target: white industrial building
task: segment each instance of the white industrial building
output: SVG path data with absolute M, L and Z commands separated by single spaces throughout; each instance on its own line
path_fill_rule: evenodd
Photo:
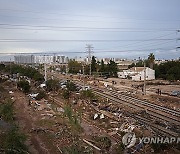
M 143 81 L 144 79 L 144 74 L 146 71 L 146 80 L 154 80 L 155 78 L 155 70 L 151 69 L 147 67 L 143 68 L 145 67 L 131 67 L 133 68 L 126 70 L 121 71 L 123 72 L 118 72 L 118 77 L 124 79 L 129 78 L 135 81 Z

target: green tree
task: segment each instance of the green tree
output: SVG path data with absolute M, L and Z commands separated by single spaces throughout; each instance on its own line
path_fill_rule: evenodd
M 151 69 L 153 69 L 155 58 L 154 54 L 152 53 L 151 52 L 148 56 L 148 58 L 149 64 Z
M 23 81 L 19 81 L 17 84 L 17 87 L 23 89 L 21 90 L 25 93 L 28 93 L 30 90 L 31 86 L 30 86 L 28 81 L 24 80 L 21 80 Z
M 96 72 L 97 70 L 96 65 L 97 65 L 96 61 L 95 56 L 92 56 L 91 65 L 91 72 Z
M 110 60 L 110 63 L 108 63 L 107 69 L 110 74 L 111 77 L 117 77 L 118 67 L 116 63 L 114 61 Z
M 46 81 L 46 85 L 47 91 L 57 91 L 59 88 L 59 84 L 58 80 L 55 80 L 51 79 Z
M 36 72 L 33 76 L 32 78 L 36 81 L 44 81 L 44 76 L 38 72 Z
M 5 71 L 10 73 L 13 74 L 19 73 L 20 75 L 29 77 L 30 78 L 35 80 L 36 81 L 40 82 L 44 81 L 44 78 L 42 74 L 35 69 L 31 67 L 27 67 L 15 64 L 10 65 L 12 66 L 8 65 L 5 67 Z
M 169 62 L 162 63 L 159 65 L 155 65 L 155 72 L 156 78 L 160 78 L 168 80 L 180 80 L 180 61 L 167 61 Z
M 170 80 L 179 80 L 180 78 L 180 67 L 176 66 L 172 67 L 167 71 L 167 79 Z
M 4 64 L 0 64 L 0 71 L 3 71 L 5 69 L 5 65 Z
M 75 74 L 80 73 L 80 70 L 82 70 L 82 64 L 81 64 L 74 60 L 70 60 L 68 63 L 69 73 Z
M 100 68 L 100 72 L 103 72 L 101 73 L 105 72 L 105 65 L 103 60 L 101 60 Z

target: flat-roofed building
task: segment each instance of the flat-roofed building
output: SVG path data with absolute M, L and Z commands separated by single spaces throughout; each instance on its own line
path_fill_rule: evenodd
M 14 56 L 14 59 L 15 63 L 20 64 L 31 64 L 35 63 L 35 56 L 33 55 L 17 55 L 19 56 Z

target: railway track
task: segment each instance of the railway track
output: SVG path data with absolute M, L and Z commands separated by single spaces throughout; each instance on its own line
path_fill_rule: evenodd
M 153 108 L 148 107 L 141 104 L 139 104 L 135 102 L 133 102 L 133 100 L 126 99 L 118 96 L 118 95 L 109 94 L 102 91 L 97 91 L 96 89 L 92 88 L 97 95 L 107 98 L 114 102 L 124 104 L 132 108 L 139 110 L 145 110 L 146 112 L 147 113 L 154 117 L 159 118 L 168 122 L 175 124 L 179 126 L 180 124 L 180 118 L 173 115 L 170 115 L 157 110 L 156 108 L 156 110 Z
M 178 133 L 174 132 L 163 127 L 155 124 L 151 123 L 152 122 L 140 116 L 136 115 L 128 115 L 131 117 L 137 120 L 139 123 L 150 126 L 151 128 L 160 134 L 168 136 L 178 137 L 179 135 Z M 56 98 L 54 98 L 50 96 L 50 99 L 54 101 L 55 102 L 57 103 L 55 104 L 62 106 L 63 104 L 64 103 L 60 103 L 62 102 Z M 93 108 L 97 111 L 101 113 L 105 113 L 104 112 L 97 108 Z M 104 129 L 98 127 L 98 129 L 101 129 L 107 133 Z M 116 140 L 117 140 L 117 139 L 114 135 L 112 138 Z M 118 121 L 117 118 L 113 118 L 116 121 Z M 112 114 L 113 113 L 109 112 L 107 113 Z M 112 118 L 113 117 L 111 116 L 108 118 Z M 88 123 L 90 124 L 89 120 Z M 108 116 L 107 114 L 105 115 Z
M 180 113 L 174 110 L 170 109 L 154 104 L 135 98 L 128 96 L 124 94 L 120 94 L 114 91 L 102 89 L 92 86 L 89 87 L 93 90 L 93 92 L 102 97 L 107 98 L 117 103 L 121 103 L 136 109 L 139 109 L 148 111 L 148 115 L 149 114 L 154 117 L 177 125 L 180 126 Z M 134 117 L 140 123 L 142 123 L 149 126 L 155 130 L 158 131 L 158 134 L 162 134 L 164 135 L 178 137 L 180 133 L 179 132 L 179 131 L 177 132 L 167 129 L 159 125 L 154 124 L 146 119 L 137 115 L 133 115 L 133 119 Z M 73 80 L 73 82 L 79 85 L 83 86 L 83 84 L 78 81 Z
M 124 100 L 133 102 L 139 104 L 143 105 L 143 106 L 155 109 L 160 110 L 167 113 L 180 118 L 180 112 L 167 108 L 154 104 L 150 103 L 149 102 L 138 99 L 131 96 L 126 95 L 121 93 L 115 92 L 117 91 L 108 90 L 108 92 L 114 96 L 119 97 L 117 98 L 122 99 Z M 91 87 L 94 91 L 95 90 L 103 92 L 105 90 L 99 89 L 101 88 Z
M 114 97 L 116 99 L 120 99 L 118 100 L 123 101 L 123 103 L 131 107 L 134 107 L 136 109 L 142 109 L 148 111 L 148 112 L 156 115 L 156 116 L 160 115 L 159 116 L 162 120 L 162 117 L 167 117 L 163 120 L 169 119 L 169 121 L 177 125 L 180 125 L 180 113 L 177 111 L 164 107 L 154 104 L 135 98 L 134 97 L 125 95 L 126 94 L 118 93 L 117 91 L 107 90 L 99 88 L 92 86 L 90 86 L 93 91 L 97 93 L 98 91 L 100 95 L 105 94 L 104 97 L 106 94 L 106 98 L 110 97 Z M 83 86 L 82 83 L 75 81 L 78 84 L 82 86 Z
M 133 115 L 135 114 L 131 115 L 127 115 L 137 120 L 139 123 L 144 124 L 149 126 L 155 130 L 159 132 L 159 134 L 161 134 L 169 136 L 178 137 L 179 135 L 179 133 L 172 131 L 161 126 L 154 124 L 149 120 L 137 115 Z M 96 93 L 96 94 L 102 97 L 104 97 L 108 98 L 114 102 L 117 103 L 119 103 L 119 100 L 114 99 L 110 98 L 109 97 L 104 95 L 101 93 L 94 92 Z M 162 117 L 163 119 L 165 118 L 163 117 Z M 158 117 L 159 119 L 159 116 Z

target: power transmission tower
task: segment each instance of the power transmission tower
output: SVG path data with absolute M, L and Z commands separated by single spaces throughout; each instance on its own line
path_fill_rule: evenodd
M 90 65 L 90 73 L 89 73 L 91 76 L 91 64 L 92 56 L 91 55 L 93 51 L 92 50 L 94 47 L 93 48 L 91 44 L 87 44 L 86 47 L 88 55 L 88 62 Z

